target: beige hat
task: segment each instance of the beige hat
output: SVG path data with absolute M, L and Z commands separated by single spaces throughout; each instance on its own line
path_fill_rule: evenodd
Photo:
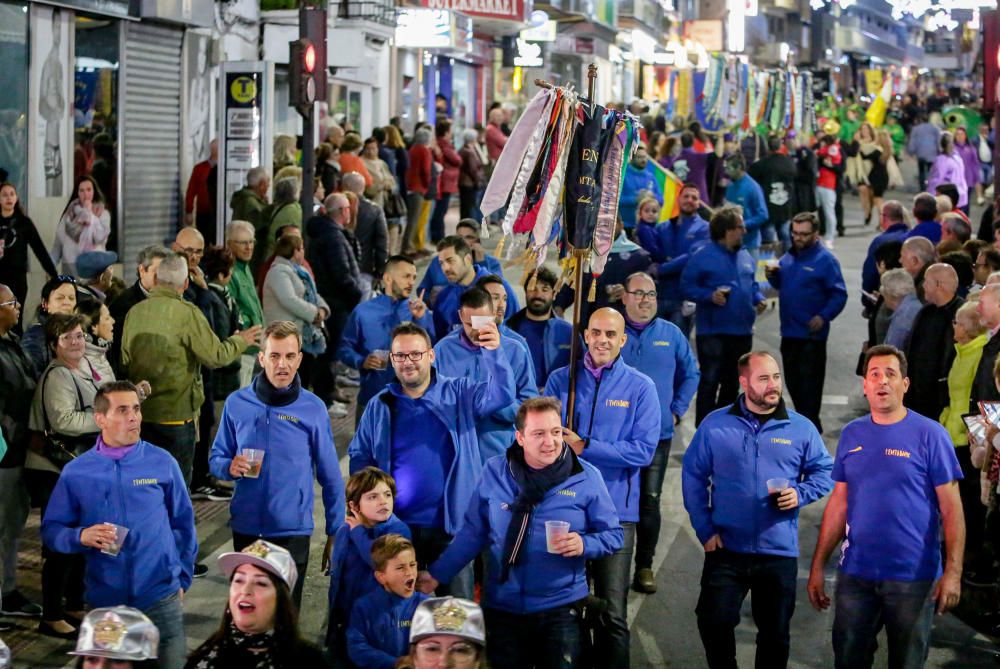
M 287 585 L 289 589 L 293 589 L 298 577 L 296 565 L 288 550 L 259 538 L 258 540 L 244 548 L 241 552 L 228 552 L 219 556 L 218 561 L 221 570 L 229 578 L 240 565 L 251 564 L 261 569 L 272 573 L 277 576 Z
M 483 614 L 479 605 L 467 600 L 453 597 L 429 598 L 419 604 L 412 617 L 410 631 L 410 642 L 415 643 L 426 637 L 443 634 L 462 638 L 485 646 L 485 631 Z
M 153 622 L 139 610 L 124 606 L 93 609 L 85 617 L 80 627 L 76 648 L 70 655 L 98 657 L 121 660 L 142 661 L 157 658 L 160 634 Z

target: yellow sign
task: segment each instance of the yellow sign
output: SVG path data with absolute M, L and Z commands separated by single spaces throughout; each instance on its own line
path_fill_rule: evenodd
M 239 103 L 247 103 L 252 101 L 257 95 L 257 91 L 256 84 L 253 78 L 246 76 L 241 76 L 232 81 L 230 88 L 230 93 L 233 99 Z
M 867 93 L 873 96 L 878 94 L 882 86 L 883 80 L 883 72 L 880 70 L 871 69 L 864 72 Z

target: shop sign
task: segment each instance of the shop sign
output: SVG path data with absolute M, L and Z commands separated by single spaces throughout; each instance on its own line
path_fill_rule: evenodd
M 588 37 L 576 37 L 574 51 L 578 54 L 595 54 L 594 40 Z
M 538 43 L 529 42 L 520 37 L 515 40 L 515 53 L 513 62 L 515 67 L 536 68 L 544 67 L 544 61 L 542 55 L 542 46 Z
M 522 22 L 527 21 L 530 14 L 532 4 L 531 0 L 420 0 L 420 5 L 428 9 L 455 11 L 471 16 L 490 19 L 499 19 Z
M 396 45 L 401 47 L 420 48 L 446 48 L 454 46 L 452 16 L 450 11 L 435 9 L 399 9 L 395 37 Z
M 553 20 L 547 20 L 541 25 L 537 27 L 528 28 L 520 32 L 520 37 L 525 40 L 531 42 L 555 42 L 557 34 L 557 22 Z
M 689 39 L 696 43 L 701 45 L 709 52 L 718 52 L 723 50 L 723 25 L 721 20 L 692 20 L 684 22 L 684 38 Z

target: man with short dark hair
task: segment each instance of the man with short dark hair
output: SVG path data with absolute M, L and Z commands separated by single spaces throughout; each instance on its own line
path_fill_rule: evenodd
M 753 257 L 757 257 L 762 237 L 762 230 L 769 219 L 769 214 L 764 193 L 761 187 L 746 171 L 746 160 L 740 152 L 725 159 L 724 167 L 725 172 L 730 181 L 725 190 L 725 202 L 741 207 L 746 231 L 743 243 Z
M 985 286 L 991 273 L 1000 271 L 1000 252 L 990 246 L 980 251 L 973 266 L 975 283 L 981 286 Z
M 880 275 L 876 262 L 876 253 L 881 246 L 892 241 L 902 242 L 906 237 L 909 230 L 903 206 L 898 200 L 888 200 L 883 203 L 881 211 L 880 226 L 882 232 L 871 240 L 862 269 L 862 290 L 872 294 L 878 290 Z
M 134 306 L 146 298 L 155 285 L 156 271 L 161 261 L 171 253 L 164 245 L 154 244 L 143 248 L 138 254 L 136 270 L 137 279 L 133 285 L 123 291 L 107 304 L 110 315 L 116 323 L 123 327 L 128 313 Z M 121 360 L 121 335 L 113 337 L 108 352 L 108 360 L 117 376 L 122 376 Z
M 437 256 L 442 270 L 449 283 L 442 289 L 434 303 L 434 320 L 436 336 L 440 339 L 448 334 L 460 324 L 458 311 L 461 295 L 472 287 L 477 280 L 491 273 L 474 265 L 472 251 L 464 239 L 456 234 L 443 238 L 437 245 Z M 507 316 L 511 315 L 519 309 L 514 290 L 504 281 L 508 297 Z
M 476 220 L 469 218 L 462 218 L 456 225 L 455 235 L 463 239 L 472 252 L 473 263 L 477 269 L 482 269 L 491 274 L 503 277 L 503 270 L 499 259 L 487 253 L 481 243 L 479 231 L 481 226 Z M 433 307 L 441 290 L 448 285 L 449 280 L 442 271 L 439 258 L 435 255 L 431 259 L 419 284 L 418 291 L 427 291 L 426 296 L 428 304 Z M 510 317 L 515 311 L 515 307 L 504 315 Z
M 941 226 L 937 219 L 938 214 L 936 198 L 928 192 L 916 194 L 913 201 L 912 213 L 916 222 L 906 236 L 906 240 L 918 236 L 926 238 L 934 245 L 941 241 Z
M 558 278 L 554 272 L 543 265 L 525 278 L 526 307 L 512 316 L 506 324 L 525 339 L 534 365 L 535 378 L 539 391 L 543 389 L 551 372 L 568 364 L 572 334 L 572 325 L 563 319 L 553 314 L 553 304 Z
M 709 242 L 709 224 L 700 214 L 699 187 L 690 182 L 684 184 L 679 195 L 679 216 L 656 225 L 657 253 L 653 254 L 653 259 L 659 263 L 657 273 L 658 313 L 678 327 L 689 337 L 694 320 L 691 306 L 685 309 L 680 288 L 681 275 L 692 254 Z

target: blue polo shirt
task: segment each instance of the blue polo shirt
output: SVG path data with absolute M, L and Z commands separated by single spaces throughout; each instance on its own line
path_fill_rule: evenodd
M 396 390 L 395 386 L 390 385 L 391 392 L 395 395 L 396 409 L 392 423 L 392 460 L 391 473 L 396 482 L 397 492 L 394 508 L 395 514 L 409 526 L 440 529 L 444 527 L 444 503 L 445 483 L 453 461 L 455 451 L 446 427 L 429 408 L 423 398 L 415 400 Z
M 845 573 L 867 580 L 930 581 L 941 575 L 941 544 L 940 513 L 935 487 L 964 477 L 947 431 L 938 423 L 909 410 L 903 420 L 890 425 L 876 424 L 869 415 L 854 420 L 844 428 L 838 446 L 832 474 L 833 481 L 847 483 L 847 535 L 842 545 L 840 568 Z

